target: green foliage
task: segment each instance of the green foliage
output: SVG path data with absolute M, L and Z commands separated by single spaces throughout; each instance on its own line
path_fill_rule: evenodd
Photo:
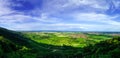
M 108 36 L 103 34 L 102 35 L 90 34 L 86 34 L 71 32 L 70 33 L 66 32 L 57 32 L 53 33 L 39 32 L 21 32 L 23 33 L 11 31 L 3 28 L 0 28 L 0 58 L 120 58 L 119 56 L 120 52 L 120 37 L 118 36 L 113 37 L 113 39 L 112 40 L 112 36 Z

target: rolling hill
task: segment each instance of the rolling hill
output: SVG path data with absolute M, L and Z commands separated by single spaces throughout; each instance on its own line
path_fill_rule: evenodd
M 26 36 L 24 35 L 22 34 L 24 33 L 12 31 L 4 28 L 0 28 L 0 58 L 120 58 L 119 53 L 120 55 L 120 37 L 116 36 L 112 39 L 110 39 L 103 41 L 100 42 L 95 44 L 96 45 L 90 45 L 82 48 L 78 47 L 67 46 L 65 45 L 61 46 L 57 46 L 48 44 L 39 43 L 33 40 L 32 40 Z

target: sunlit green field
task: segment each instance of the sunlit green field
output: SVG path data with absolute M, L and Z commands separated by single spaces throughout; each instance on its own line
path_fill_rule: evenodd
M 106 39 L 111 39 L 112 37 L 111 36 L 98 34 L 99 35 L 93 34 L 87 34 L 89 33 L 85 34 L 80 32 L 27 32 L 23 33 L 26 34 L 24 35 L 31 39 L 39 43 L 41 43 L 53 45 L 58 46 L 62 46 L 67 45 L 65 46 L 79 47 L 83 47 L 88 46 L 88 45 L 97 43 L 101 41 L 108 40 Z

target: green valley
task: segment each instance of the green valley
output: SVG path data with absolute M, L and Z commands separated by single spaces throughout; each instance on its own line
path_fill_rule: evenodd
M 120 34 L 118 33 L 112 32 L 114 33 L 108 32 L 19 32 L 8 30 L 9 29 L 0 28 L 0 58 L 119 58 L 120 50 Z

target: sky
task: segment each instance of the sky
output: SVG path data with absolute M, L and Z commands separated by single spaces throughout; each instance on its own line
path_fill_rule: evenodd
M 45 30 L 51 30 L 68 31 L 120 31 L 120 0 L 0 0 L 0 27 L 3 27 L 11 30 L 28 31 Z

